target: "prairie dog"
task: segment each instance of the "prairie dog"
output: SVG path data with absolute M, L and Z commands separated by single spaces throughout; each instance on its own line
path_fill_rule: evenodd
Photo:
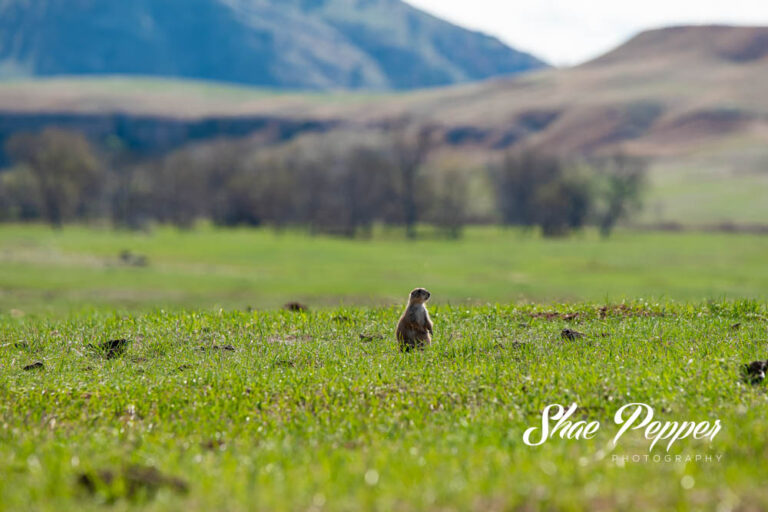
M 416 288 L 410 294 L 408 304 L 397 325 L 396 336 L 399 343 L 400 350 L 406 352 L 415 348 L 422 349 L 431 343 L 433 331 L 433 325 L 426 307 L 426 302 L 430 299 L 431 295 L 425 288 Z

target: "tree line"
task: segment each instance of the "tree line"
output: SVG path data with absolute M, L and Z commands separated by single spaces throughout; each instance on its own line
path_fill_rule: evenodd
M 339 131 L 304 136 L 278 146 L 261 145 L 254 141 L 224 141 L 200 144 L 163 156 L 139 160 L 119 149 L 119 143 L 97 148 L 80 133 L 51 128 L 38 133 L 18 134 L 8 140 L 5 149 L 14 166 L 0 172 L 0 221 L 44 221 L 58 227 L 67 222 L 107 221 L 117 227 L 140 228 L 154 222 L 190 227 L 203 218 L 223 226 L 303 227 L 314 233 L 331 233 L 350 237 L 367 236 L 377 223 L 403 227 L 408 237 L 416 237 L 418 225 L 431 225 L 449 237 L 458 237 L 467 222 L 494 222 L 540 229 L 545 236 L 560 236 L 588 225 L 596 225 L 605 236 L 640 207 L 646 166 L 644 160 L 619 154 L 595 159 L 566 159 L 524 149 L 512 151 L 481 168 L 481 180 L 490 204 L 488 214 L 476 219 L 471 212 L 477 197 L 469 190 L 473 175 L 462 163 L 439 158 L 435 127 L 404 124 L 379 130 Z

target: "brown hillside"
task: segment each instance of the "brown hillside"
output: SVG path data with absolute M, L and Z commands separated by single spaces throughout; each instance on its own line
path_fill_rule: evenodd
M 694 26 L 664 28 L 641 33 L 620 47 L 593 61 L 587 65 L 609 65 L 614 63 L 636 59 L 668 59 L 672 57 L 703 58 L 741 63 L 755 61 L 768 58 L 768 27 Z
M 682 155 L 733 137 L 768 142 L 768 36 L 768 27 L 703 26 L 666 28 L 642 33 L 608 54 L 576 68 L 548 70 L 527 75 L 467 85 L 398 94 L 368 95 L 345 93 L 311 94 L 273 94 L 255 90 L 166 82 L 162 84 L 119 79 L 12 82 L 0 85 L 0 110 L 20 112 L 98 113 L 113 112 L 181 118 L 236 116 L 273 116 L 304 120 L 334 120 L 351 123 L 374 123 L 403 115 L 444 125 L 446 143 L 463 146 L 502 149 L 525 143 L 560 152 L 597 152 L 623 148 L 629 151 L 654 156 Z
M 764 92 L 768 79 L 768 27 L 714 27 L 667 28 L 643 33 L 603 57 L 576 68 L 548 71 L 512 80 L 499 80 L 477 86 L 457 88 L 424 94 L 419 100 L 413 98 L 400 102 L 408 111 L 421 112 L 447 124 L 472 126 L 489 134 L 487 143 L 526 140 L 530 143 L 565 152 L 589 152 L 623 147 L 629 150 L 652 155 L 685 154 L 703 145 L 725 138 L 756 135 L 763 138 L 768 128 L 768 95 Z M 536 126 L 524 121 L 533 112 L 548 112 L 547 122 Z

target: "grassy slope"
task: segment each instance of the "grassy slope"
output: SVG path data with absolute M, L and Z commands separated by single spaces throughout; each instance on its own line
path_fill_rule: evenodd
M 380 233 L 371 241 L 353 241 L 291 233 L 276 234 L 268 230 L 216 230 L 207 228 L 186 232 L 160 228 L 151 234 L 91 230 L 71 227 L 57 233 L 43 226 L 4 226 L 0 230 L 0 311 L 14 308 L 31 312 L 65 312 L 91 304 L 144 309 L 155 306 L 207 308 L 277 307 L 289 300 L 303 300 L 314 306 L 344 303 L 397 304 L 414 285 L 428 286 L 439 303 L 455 303 L 533 300 L 618 300 L 637 297 L 694 300 L 723 297 L 765 297 L 768 286 L 768 237 L 746 235 L 682 234 L 618 232 L 609 240 L 601 240 L 592 232 L 561 240 L 545 240 L 513 230 L 471 228 L 463 240 L 423 239 L 412 243 L 403 239 L 400 232 Z M 118 256 L 124 248 L 149 257 L 149 267 L 135 268 L 120 264 Z
M 132 77 L 116 75 L 104 77 L 67 77 L 0 81 L 0 109 L 12 111 L 97 113 L 114 112 L 127 112 L 131 114 L 180 117 L 258 115 L 296 115 L 304 118 L 334 115 L 334 109 L 402 95 L 403 93 L 298 92 L 235 85 L 217 82 L 146 77 Z
M 661 222 L 674 222 L 689 226 L 712 226 L 730 222 L 738 224 L 768 225 L 768 203 L 765 199 L 768 192 L 768 172 L 736 174 L 732 173 L 721 173 L 711 167 L 691 169 L 682 165 L 671 174 L 668 166 L 660 166 L 653 169 L 651 173 L 652 186 L 646 199 L 646 207 L 636 220 L 640 222 L 656 223 Z
M 712 225 L 727 222 L 762 225 L 768 225 L 768 201 L 764 200 L 768 192 L 768 148 L 753 138 L 735 138 L 719 144 L 704 147 L 687 158 L 675 158 L 665 161 L 660 161 L 651 167 L 649 178 L 650 184 L 645 201 L 646 206 L 637 220 L 644 222 L 677 222 L 691 226 Z
M 595 305 L 565 305 L 560 311 L 581 313 L 574 322 L 530 317 L 535 308 L 435 306 L 436 344 L 423 354 L 398 354 L 391 337 L 398 309 L 349 309 L 311 313 L 159 313 L 135 316 L 95 313 L 60 321 L 0 318 L 0 508 L 11 510 L 103 510 L 103 502 L 114 502 L 111 510 L 317 510 L 509 510 L 521 507 L 572 510 L 644 510 L 761 509 L 768 507 L 767 480 L 768 424 L 764 421 L 765 387 L 741 384 L 737 368 L 742 362 L 766 356 L 766 305 L 746 302 L 700 306 L 638 304 L 630 313 L 598 318 Z M 617 430 L 611 419 L 617 407 L 632 402 L 648 402 L 661 420 L 720 420 L 724 428 L 712 444 L 684 439 L 671 449 L 671 455 L 723 455 L 721 462 L 667 462 L 618 465 L 611 456 L 648 454 L 648 444 L 637 431 L 626 435 L 615 449 L 609 442 Z M 599 437 L 590 441 L 554 440 L 537 449 L 521 442 L 524 429 L 540 424 L 539 413 L 546 404 L 578 401 L 586 418 L 602 422 Z M 76 483 L 80 473 L 117 472 L 132 464 L 154 467 L 187 482 L 187 495 L 163 487 L 153 499 L 141 489 L 131 499 L 121 479 L 91 495 Z M 87 350 L 85 344 L 120 336 L 134 340 L 124 355 L 110 361 Z M 569 324 L 590 335 L 586 340 L 560 341 L 559 330 Z M 232 343 L 235 352 L 199 351 L 201 345 Z M 383 334 L 384 340 L 362 344 L 358 333 Z M 20 368 L 36 359 L 44 362 L 45 369 L 26 372 Z M 650 454 L 665 455 L 663 446 Z M 741 321 L 740 331 L 729 327 Z

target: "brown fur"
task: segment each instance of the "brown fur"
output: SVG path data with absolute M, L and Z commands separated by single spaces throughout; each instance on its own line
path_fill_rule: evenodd
M 433 325 L 426 307 L 426 303 L 431 296 L 430 292 L 422 288 L 417 288 L 412 291 L 410 295 L 408 304 L 397 325 L 396 336 L 399 343 L 400 350 L 406 352 L 415 349 L 422 349 L 431 344 L 433 331 Z

